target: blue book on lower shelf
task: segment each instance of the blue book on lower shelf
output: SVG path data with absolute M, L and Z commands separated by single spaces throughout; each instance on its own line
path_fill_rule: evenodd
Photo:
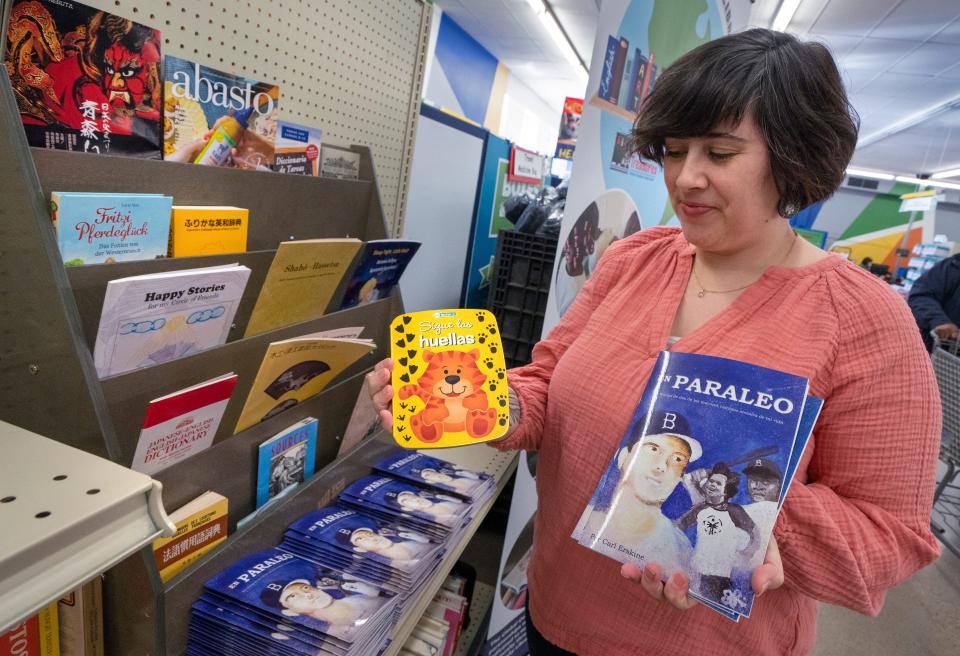
M 314 418 L 308 417 L 278 433 L 258 446 L 257 492 L 256 507 L 260 508 L 270 499 L 310 478 L 314 474 L 318 421 Z

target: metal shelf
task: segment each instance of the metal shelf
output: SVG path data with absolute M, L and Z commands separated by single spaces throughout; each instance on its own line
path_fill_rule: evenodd
M 0 634 L 34 614 L 41 608 L 104 571 L 161 535 L 173 535 L 175 528 L 166 515 L 161 500 L 161 485 L 149 477 L 85 452 L 0 421 L 0 451 L 5 455 L 0 464 L 0 524 L 6 527 L 0 537 Z
M 436 571 L 424 586 L 418 598 L 408 604 L 393 631 L 390 645 L 383 656 L 396 656 L 413 630 L 420 620 L 426 609 L 496 500 L 517 465 L 517 454 L 513 452 L 500 452 L 486 445 L 481 445 L 443 449 L 431 449 L 422 452 L 467 468 L 484 471 L 494 476 L 497 483 L 497 494 L 492 497 L 476 512 L 471 523 L 464 533 L 460 542 L 455 545 L 451 545 Z
M 470 624 L 468 628 L 461 633 L 453 656 L 473 656 L 479 652 L 485 641 L 485 636 L 489 623 L 489 617 L 491 613 L 495 589 L 493 586 L 477 581 L 474 587 L 473 595 L 469 607 Z

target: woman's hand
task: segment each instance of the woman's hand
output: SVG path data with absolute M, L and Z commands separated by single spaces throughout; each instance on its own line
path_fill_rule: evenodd
M 689 587 L 689 579 L 682 573 L 676 572 L 669 577 L 666 583 L 661 582 L 660 569 L 657 564 L 647 564 L 642 571 L 637 565 L 632 563 L 621 566 L 621 576 L 640 583 L 645 591 L 657 601 L 665 600 L 679 610 L 686 610 L 699 603 L 687 594 Z M 753 570 L 751 582 L 756 598 L 765 592 L 783 586 L 784 574 L 776 538 L 771 535 L 763 563 Z
M 388 432 L 392 432 L 392 413 L 390 409 L 394 391 L 390 384 L 393 366 L 393 362 L 389 357 L 376 364 L 375 369 L 366 375 L 366 385 L 374 405 L 377 409 L 383 426 Z

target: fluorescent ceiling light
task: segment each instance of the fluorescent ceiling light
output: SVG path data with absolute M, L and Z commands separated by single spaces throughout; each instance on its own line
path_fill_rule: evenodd
M 960 168 L 953 169 L 947 170 L 932 174 L 931 177 L 933 179 L 940 179 L 956 177 L 960 176 Z
M 867 178 L 870 178 L 882 180 L 894 180 L 895 176 L 893 174 L 856 168 L 848 168 L 845 172 L 849 175 Z
M 923 179 L 907 176 L 896 176 L 896 180 L 900 182 L 917 184 L 927 186 L 957 190 L 960 190 L 960 184 L 943 182 L 927 179 Z
M 798 9 L 802 0 L 782 0 L 782 1 L 770 28 L 777 31 L 785 31 L 789 25 Z
M 563 32 L 555 16 L 548 8 L 544 0 L 527 0 L 528 4 L 537 16 L 543 26 L 566 59 L 576 70 L 575 76 L 586 85 L 586 68 Z

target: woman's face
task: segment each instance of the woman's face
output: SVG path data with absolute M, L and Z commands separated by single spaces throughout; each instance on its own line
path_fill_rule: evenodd
M 667 139 L 663 168 L 665 181 L 672 205 L 688 241 L 702 250 L 725 254 L 738 252 L 764 242 L 780 227 L 776 221 L 779 196 L 770 168 L 769 154 L 765 142 L 749 112 L 737 126 L 723 125 L 703 137 Z

